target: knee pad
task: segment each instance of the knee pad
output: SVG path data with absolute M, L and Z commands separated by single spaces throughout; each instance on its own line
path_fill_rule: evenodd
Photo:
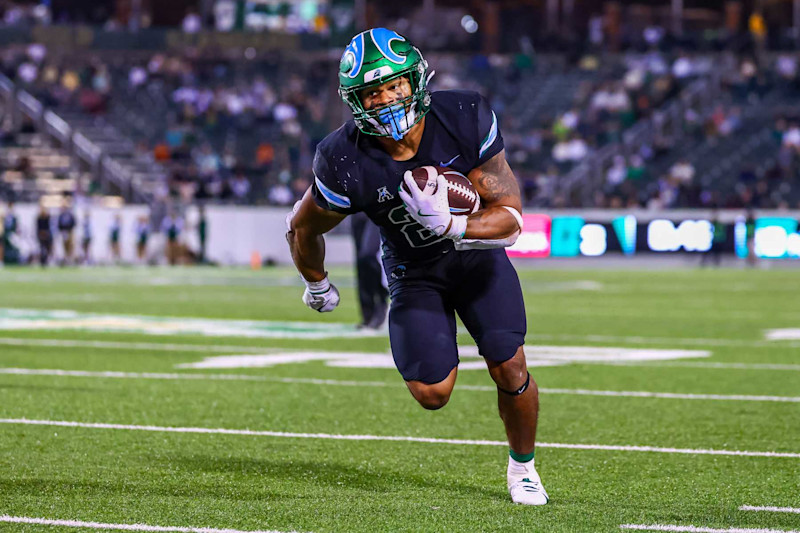
M 530 373 L 527 373 L 527 378 L 524 384 L 518 389 L 514 391 L 509 391 L 497 386 L 498 390 L 510 396 L 518 396 L 524 393 L 529 387 L 531 378 Z

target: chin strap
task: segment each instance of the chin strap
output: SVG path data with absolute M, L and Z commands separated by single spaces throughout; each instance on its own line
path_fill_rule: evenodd
M 431 70 L 426 79 L 426 86 L 428 85 L 435 74 L 436 72 L 435 70 Z M 427 61 L 425 64 L 426 64 L 427 67 Z

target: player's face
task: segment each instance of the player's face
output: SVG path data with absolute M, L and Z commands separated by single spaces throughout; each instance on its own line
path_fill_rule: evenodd
M 377 86 L 367 88 L 360 91 L 359 96 L 366 111 L 392 104 L 411 96 L 411 86 L 407 78 L 400 77 Z

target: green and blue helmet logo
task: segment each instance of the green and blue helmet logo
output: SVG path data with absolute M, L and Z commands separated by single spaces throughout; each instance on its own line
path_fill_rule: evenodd
M 391 41 L 406 41 L 406 39 L 392 30 L 389 30 L 385 28 L 376 28 L 369 31 L 371 37 L 374 44 L 385 57 L 396 64 L 403 64 L 406 60 L 406 56 L 402 56 L 397 54 L 391 49 Z
M 362 33 L 353 38 L 352 40 L 345 50 L 342 60 L 342 64 L 350 65 L 349 71 L 345 73 L 351 79 L 356 77 L 359 73 L 362 67 L 364 58 L 364 34 Z

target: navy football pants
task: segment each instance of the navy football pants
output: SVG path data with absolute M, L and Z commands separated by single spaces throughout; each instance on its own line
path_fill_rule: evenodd
M 385 264 L 391 297 L 389 320 L 390 342 L 395 363 L 405 381 L 416 380 L 430 384 L 443 381 L 458 363 L 455 312 L 459 316 L 475 341 L 483 357 L 496 362 L 509 360 L 524 342 L 526 322 L 522 292 L 517 274 L 503 249 L 486 250 L 450 251 L 430 260 L 409 262 L 399 262 L 385 258 Z

